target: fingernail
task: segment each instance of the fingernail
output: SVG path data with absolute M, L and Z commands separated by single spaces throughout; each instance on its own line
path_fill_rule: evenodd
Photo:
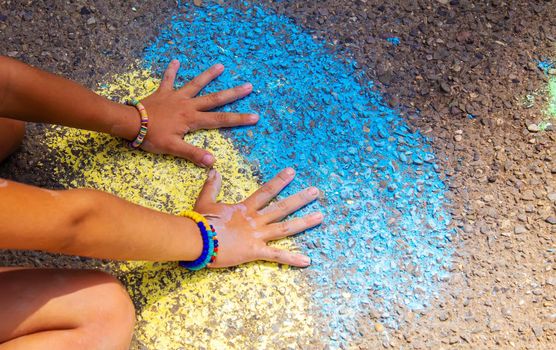
M 305 256 L 300 256 L 299 261 L 304 265 L 309 265 L 311 263 L 311 259 L 309 257 Z
M 214 163 L 214 157 L 212 155 L 208 154 L 204 155 L 201 161 L 201 162 L 204 166 L 209 167 Z
M 255 114 L 250 114 L 248 118 L 249 122 L 255 123 L 256 122 L 259 120 L 259 116 Z
M 323 214 L 319 212 L 315 213 L 313 213 L 311 214 L 311 218 L 315 220 L 319 220 L 319 221 L 323 219 Z
M 286 170 L 286 174 L 290 176 L 293 176 L 295 173 L 294 169 L 290 168 L 287 168 Z
M 317 188 L 315 187 L 310 187 L 308 190 L 309 193 L 314 196 L 318 195 L 319 192 Z
M 216 170 L 213 168 L 209 171 L 208 175 L 208 179 L 210 180 L 213 180 L 216 174 Z
M 213 69 L 217 71 L 221 71 L 225 68 L 224 67 L 222 64 L 218 63 L 214 65 L 213 68 Z
M 241 88 L 244 90 L 251 90 L 253 86 L 252 85 L 251 83 L 246 83 L 242 85 L 241 84 Z
M 172 65 L 176 65 L 180 63 L 179 62 L 177 59 L 173 59 L 171 63 Z

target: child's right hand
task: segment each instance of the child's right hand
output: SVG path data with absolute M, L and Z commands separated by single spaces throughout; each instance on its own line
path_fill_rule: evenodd
M 296 172 L 291 168 L 286 168 L 241 203 L 233 204 L 216 203 L 216 199 L 221 187 L 221 176 L 216 170 L 212 169 L 195 205 L 194 210 L 204 215 L 217 232 L 219 243 L 219 249 L 216 261 L 208 266 L 214 268 L 232 266 L 256 260 L 267 260 L 299 267 L 307 267 L 310 263 L 310 258 L 304 255 L 291 252 L 268 246 L 268 242 L 290 236 L 318 225 L 323 221 L 323 215 L 319 212 L 315 212 L 303 217 L 285 221 L 281 220 L 318 198 L 320 191 L 314 187 L 307 188 L 285 199 L 269 204 L 294 178 Z

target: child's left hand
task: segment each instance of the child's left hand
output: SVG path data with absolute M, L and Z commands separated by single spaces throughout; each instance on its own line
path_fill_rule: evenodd
M 233 204 L 216 203 L 216 198 L 221 188 L 222 179 L 219 173 L 213 169 L 209 172 L 209 176 L 196 202 L 194 210 L 204 215 L 217 232 L 219 247 L 217 258 L 209 267 L 215 268 L 233 266 L 252 261 L 261 260 L 272 261 L 299 267 L 307 267 L 310 263 L 310 258 L 304 255 L 294 253 L 266 245 L 269 241 L 278 240 L 306 230 L 320 224 L 324 218 L 321 212 L 315 212 L 303 217 L 295 218 L 290 221 L 280 221 L 318 198 L 319 190 L 314 187 L 310 187 L 277 202 L 269 204 L 294 178 L 296 172 L 291 168 L 286 168 L 241 203 Z
M 183 137 L 186 133 L 201 129 L 210 129 L 255 124 L 260 118 L 255 114 L 227 113 L 223 112 L 208 112 L 211 110 L 242 98 L 251 93 L 253 88 L 251 84 L 247 83 L 237 87 L 202 96 L 197 96 L 202 89 L 223 72 L 224 66 L 220 64 L 216 64 L 196 77 L 179 89 L 174 89 L 174 82 L 180 65 L 178 60 L 173 60 L 168 67 L 157 91 L 143 100 L 142 102 L 149 114 L 149 130 L 142 146 L 144 150 L 155 153 L 171 154 L 189 160 L 202 167 L 211 167 L 215 161 L 213 156 L 205 150 L 184 142 Z M 140 121 L 136 115 L 137 124 Z

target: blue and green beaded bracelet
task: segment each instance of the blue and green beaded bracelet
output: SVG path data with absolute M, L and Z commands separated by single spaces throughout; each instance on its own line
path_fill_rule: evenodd
M 187 217 L 195 221 L 200 231 L 203 242 L 203 247 L 200 257 L 193 261 L 180 261 L 179 265 L 193 271 L 199 270 L 205 267 L 210 263 L 213 263 L 216 258 L 218 251 L 218 242 L 217 235 L 214 229 L 202 215 L 193 211 L 184 211 L 178 215 L 180 216 Z

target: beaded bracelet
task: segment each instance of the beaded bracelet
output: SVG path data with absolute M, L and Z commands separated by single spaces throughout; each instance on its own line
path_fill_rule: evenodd
M 139 132 L 135 139 L 129 143 L 129 146 L 134 149 L 139 148 L 142 144 L 146 136 L 148 129 L 148 124 L 149 118 L 145 108 L 140 101 L 136 99 L 132 99 L 132 100 L 127 102 L 128 105 L 132 105 L 139 111 L 141 119 L 141 124 Z
M 205 217 L 198 213 L 193 211 L 184 211 L 178 216 L 187 217 L 195 221 L 200 231 L 203 242 L 203 247 L 200 257 L 193 261 L 180 261 L 179 265 L 193 271 L 199 270 L 205 267 L 210 263 L 215 261 L 218 251 L 218 245 L 219 247 L 217 236 L 213 226 L 209 224 Z

